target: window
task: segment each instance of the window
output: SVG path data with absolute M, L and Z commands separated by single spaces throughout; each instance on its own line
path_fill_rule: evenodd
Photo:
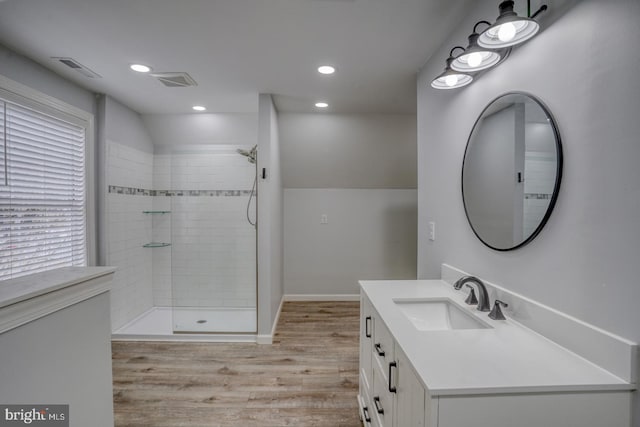
M 87 266 L 87 206 L 85 169 L 87 125 L 85 121 L 45 105 L 15 96 L 4 96 L 1 91 L 0 99 L 0 280 L 8 279 L 67 266 Z

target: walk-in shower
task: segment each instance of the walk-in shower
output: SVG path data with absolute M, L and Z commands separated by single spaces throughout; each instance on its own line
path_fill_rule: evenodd
M 153 268 L 154 308 L 116 332 L 122 336 L 142 336 L 146 339 L 154 339 L 152 329 L 157 328 L 160 335 L 169 335 L 174 339 L 211 339 L 236 340 L 257 334 L 257 261 L 256 257 L 257 179 L 256 169 L 257 146 L 220 145 L 214 146 L 190 146 L 154 155 L 154 179 L 166 183 L 164 188 L 154 190 L 153 210 L 147 214 L 152 222 L 150 241 L 166 243 L 166 246 L 153 248 Z

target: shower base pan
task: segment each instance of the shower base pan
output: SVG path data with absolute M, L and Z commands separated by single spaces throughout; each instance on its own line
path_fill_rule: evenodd
M 112 334 L 112 340 L 166 341 L 234 342 L 256 342 L 256 308 L 188 308 L 154 307 L 136 318 L 119 329 Z

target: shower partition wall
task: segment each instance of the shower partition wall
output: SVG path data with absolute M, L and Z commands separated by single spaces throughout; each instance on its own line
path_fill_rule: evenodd
M 171 153 L 171 191 L 166 195 L 171 196 L 171 250 L 173 333 L 257 333 L 256 228 L 247 221 L 247 206 L 256 174 L 255 166 L 236 151 L 251 149 L 246 146 L 193 146 L 186 150 Z M 255 202 L 248 214 L 254 221 L 256 216 Z

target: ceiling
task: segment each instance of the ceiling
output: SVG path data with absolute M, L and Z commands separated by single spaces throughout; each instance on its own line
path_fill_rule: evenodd
M 412 113 L 416 111 L 416 73 L 455 26 L 472 0 L 101 0 L 0 0 L 0 43 L 92 91 L 108 94 L 138 112 L 145 114 L 174 114 L 191 112 L 191 105 L 204 104 L 210 112 L 256 112 L 258 93 L 272 93 L 279 112 L 316 112 L 315 101 L 327 101 L 330 113 Z M 128 68 L 131 63 L 145 63 L 158 72 L 186 71 L 198 82 L 197 87 L 169 89 L 150 76 L 133 72 Z M 71 57 L 102 77 L 90 79 L 50 58 Z M 329 76 L 319 74 L 315 69 L 322 64 L 334 65 L 338 71 Z

